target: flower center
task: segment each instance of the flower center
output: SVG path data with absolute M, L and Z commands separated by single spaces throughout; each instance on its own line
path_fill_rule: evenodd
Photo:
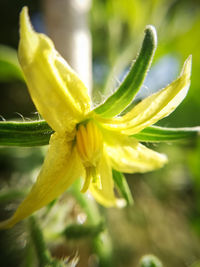
M 98 127 L 94 122 L 90 120 L 90 121 L 85 124 L 80 124 L 78 127 L 76 135 L 76 143 L 78 152 L 81 159 L 86 169 L 86 177 L 84 185 L 81 192 L 85 192 L 88 188 L 91 182 L 93 182 L 97 183 L 98 187 L 101 187 L 100 178 L 98 174 L 97 173 L 96 168 L 99 162 L 102 152 L 103 145 L 102 136 L 101 132 Z

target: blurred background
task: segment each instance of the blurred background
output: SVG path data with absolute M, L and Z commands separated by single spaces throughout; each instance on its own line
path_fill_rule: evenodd
M 192 53 L 193 59 L 191 86 L 187 97 L 173 114 L 159 122 L 159 125 L 170 127 L 179 127 L 200 125 L 200 87 L 199 83 L 200 63 L 200 2 L 196 0 L 76 0 L 33 0 L 26 1 L 0 0 L 0 120 L 28 120 L 38 118 L 35 108 L 30 98 L 19 67 L 16 54 L 19 38 L 19 13 L 24 5 L 28 6 L 32 23 L 37 31 L 47 33 L 54 41 L 58 50 L 78 72 L 90 89 L 95 106 L 112 92 L 119 82 L 138 53 L 144 34 L 145 25 L 151 24 L 156 27 L 158 35 L 158 46 L 151 69 L 140 92 L 137 97 L 138 101 L 166 85 L 176 78 L 185 59 Z M 113 254 L 113 266 L 120 267 L 125 266 L 130 267 L 138 266 L 140 257 L 146 254 L 154 254 L 161 260 L 166 267 L 200 267 L 200 140 L 193 140 L 183 143 L 154 144 L 150 147 L 169 156 L 169 163 L 162 169 L 151 173 L 127 175 L 127 180 L 134 198 L 134 206 L 120 210 L 99 208 L 102 215 L 106 222 Z M 4 148 L 0 148 L 0 181 L 1 185 L 0 198 L 0 218 L 5 218 L 15 210 L 40 168 L 46 148 Z M 58 218 L 64 212 L 67 217 L 66 224 L 76 221 L 85 215 L 72 195 L 68 192 L 48 217 L 57 221 L 55 226 L 47 222 L 47 229 L 45 233 L 45 239 L 52 255 L 60 258 L 78 253 L 79 261 L 78 266 L 98 266 L 98 258 L 93 251 L 91 238 L 70 239 L 56 238 L 50 234 L 57 225 Z M 10 230 L 0 233 L 0 266 L 38 266 L 36 261 L 32 261 L 34 253 L 31 247 L 25 225 L 22 223 Z

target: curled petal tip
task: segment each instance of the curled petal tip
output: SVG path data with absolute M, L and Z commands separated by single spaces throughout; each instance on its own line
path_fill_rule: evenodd
M 20 35 L 23 35 L 24 32 L 26 32 L 26 28 L 29 28 L 29 30 L 32 29 L 32 28 L 29 17 L 28 12 L 28 7 L 24 6 L 26 7 L 23 7 L 21 12 L 20 15 Z
M 185 64 L 188 64 L 191 69 L 192 61 L 192 55 L 189 55 L 185 62 Z
M 22 10 L 20 14 L 20 38 L 18 54 L 19 61 L 22 67 L 27 65 L 28 62 L 31 62 L 34 54 L 38 45 L 38 38 L 34 31 L 29 18 L 28 11 L 28 9 L 25 5 Z
M 25 5 L 22 9 L 20 14 L 24 13 L 28 13 L 28 7 L 26 6 Z
M 189 78 L 191 74 L 192 64 L 192 55 L 189 55 L 187 59 L 185 61 L 182 71 L 180 76 L 184 74 L 188 76 Z

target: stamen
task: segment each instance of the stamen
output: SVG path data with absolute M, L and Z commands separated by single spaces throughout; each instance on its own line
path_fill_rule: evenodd
M 89 121 L 86 125 L 80 124 L 78 127 L 76 138 L 77 149 L 79 153 L 79 155 L 85 167 L 92 167 L 92 166 L 96 167 L 96 166 L 99 161 L 102 151 L 103 144 L 102 140 L 102 136 L 101 132 L 98 127 L 93 121 Z
M 91 182 L 96 184 L 96 185 L 100 190 L 102 189 L 102 185 L 100 176 L 101 175 L 97 174 L 97 171 L 95 167 L 87 167 L 86 170 L 86 175 L 83 187 L 81 190 L 82 193 L 85 193 L 88 189 L 90 185 Z
M 92 180 L 93 177 L 92 176 L 91 168 L 86 168 L 86 175 L 83 187 L 81 190 L 82 193 L 85 193 L 88 189 Z
M 97 168 L 101 157 L 103 147 L 102 136 L 101 132 L 97 125 L 92 121 L 90 121 L 86 123 L 88 124 L 80 124 L 78 127 L 76 135 L 76 143 L 78 152 L 86 171 L 86 175 L 83 187 L 81 191 L 81 192 L 85 192 L 87 191 L 89 187 L 91 182 L 96 184 L 96 186 L 100 189 L 102 189 L 101 177 L 100 176 L 97 172 Z

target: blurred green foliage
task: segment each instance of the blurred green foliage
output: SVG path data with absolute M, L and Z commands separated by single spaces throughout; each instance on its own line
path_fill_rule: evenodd
M 93 0 L 90 15 L 90 24 L 93 40 L 94 79 L 95 98 L 102 97 L 102 93 L 107 94 L 115 87 L 117 79 L 122 77 L 126 69 L 135 57 L 141 43 L 146 24 L 152 24 L 158 29 L 158 47 L 153 64 L 154 73 L 150 71 L 145 84 L 148 88 L 148 93 L 171 81 L 178 74 L 178 69 L 189 54 L 193 55 L 192 77 L 190 90 L 186 99 L 174 113 L 160 123 L 165 126 L 175 127 L 200 125 L 200 104 L 199 89 L 200 51 L 199 47 L 200 39 L 200 4 L 198 0 L 97 0 Z M 153 173 L 142 175 L 128 175 L 127 180 L 134 196 L 135 205 L 124 210 L 101 210 L 108 227 L 113 245 L 114 259 L 114 267 L 136 267 L 142 254 L 152 253 L 158 256 L 166 267 L 198 267 L 200 258 L 200 141 L 196 144 L 192 143 L 182 145 L 162 144 L 162 148 L 155 145 L 155 149 L 166 152 L 169 157 L 169 164 L 163 169 Z M 18 40 L 18 15 L 23 5 L 28 5 L 32 15 L 42 12 L 42 1 L 8 1 L 2 0 L 0 4 L 0 20 L 1 30 L 0 41 L 4 46 L 0 46 L 0 84 L 1 96 L 0 103 L 1 109 L 0 114 L 7 119 L 18 116 L 13 112 L 19 112 L 25 117 L 32 118 L 34 109 L 27 91 L 17 62 L 16 51 Z M 32 178 L 38 170 L 43 158 L 43 149 L 31 148 L 23 149 L 5 148 L 0 150 L 0 177 L 2 190 L 0 196 L 0 202 L 1 218 L 6 217 L 13 211 L 32 181 Z M 28 257 L 36 257 L 30 245 L 30 234 L 23 223 L 9 231 L 1 232 L 0 243 L 1 252 L 0 259 L 0 266 L 32 266 Z M 75 248 L 80 254 L 80 261 L 79 266 L 85 266 L 90 258 L 90 266 L 97 264 L 99 260 L 93 255 L 90 241 L 82 241 L 75 245 L 72 241 L 63 242 L 62 238 L 57 241 L 49 233 L 56 228 L 48 225 L 48 221 L 45 217 L 46 212 L 42 212 L 39 218 L 45 231 L 45 238 L 52 254 L 61 258 L 65 255 L 71 255 Z M 67 196 L 67 207 L 55 204 L 52 208 L 47 210 L 54 225 L 58 226 L 58 217 L 63 216 L 61 221 L 70 224 L 84 218 L 83 211 L 85 207 L 78 204 Z M 167 63 L 166 57 L 173 58 L 175 73 L 171 75 L 171 65 Z M 164 74 L 167 78 L 163 81 L 163 74 L 159 70 L 163 67 L 167 70 Z M 156 77 L 150 84 L 148 78 L 153 78 L 156 72 Z M 8 203 L 6 211 L 3 207 L 6 201 Z
M 0 45 L 0 81 L 3 81 L 8 82 L 14 80 L 23 80 L 23 75 L 20 68 L 17 57 L 17 54 L 15 50 L 11 48 L 6 46 Z

